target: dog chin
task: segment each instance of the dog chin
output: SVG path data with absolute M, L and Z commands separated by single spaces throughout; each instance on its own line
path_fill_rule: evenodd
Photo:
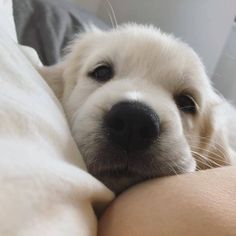
M 84 158 L 89 173 L 99 180 L 110 189 L 117 194 L 122 192 L 132 186 L 149 179 L 191 172 L 195 170 L 195 161 L 190 156 L 182 161 L 176 162 L 176 165 L 171 168 L 168 162 L 173 162 L 167 157 L 175 154 L 172 153 L 168 154 L 162 151 L 160 145 L 154 149 L 151 145 L 146 151 L 138 151 L 130 153 L 126 152 L 118 146 L 113 144 L 104 136 L 100 136 L 101 138 L 96 140 L 91 146 L 91 142 L 83 143 L 78 142 L 81 153 Z M 178 160 L 178 155 L 172 158 Z M 184 153 L 180 153 L 179 155 L 184 155 Z
M 139 176 L 131 176 L 128 174 L 117 176 L 119 175 L 113 175 L 108 173 L 107 175 L 99 175 L 95 177 L 100 180 L 102 182 L 111 190 L 117 195 L 119 194 L 130 187 L 140 182 L 142 182 L 149 178 L 142 178 Z
M 92 159 L 97 159 L 99 163 L 93 163 L 92 165 L 88 165 L 88 169 L 89 173 L 99 180 L 111 190 L 117 194 L 119 194 L 133 185 L 148 179 L 155 177 L 160 174 L 154 168 L 151 163 L 151 156 L 143 153 L 137 153 L 134 156 L 125 154 L 122 150 L 111 145 L 107 146 L 96 152 L 100 154 Z M 142 160 L 150 160 L 150 162 L 148 161 L 144 164 Z M 145 165 L 146 168 L 141 168 Z
M 100 155 L 92 158 L 98 162 L 92 162 L 92 165 L 87 165 L 89 173 L 99 180 L 111 190 L 117 194 L 122 192 L 132 186 L 139 183 L 149 179 L 179 174 L 182 174 L 194 171 L 195 169 L 195 161 L 191 161 L 191 159 L 186 160 L 184 165 L 179 163 L 176 167 L 171 168 L 167 165 L 165 161 L 161 161 L 159 157 L 150 152 L 148 153 L 140 153 L 133 156 L 126 156 L 121 150 L 108 147 L 96 152 Z
M 90 172 L 91 174 L 99 180 L 117 195 L 136 184 L 146 181 L 150 179 L 162 177 L 188 173 L 195 171 L 195 161 L 190 168 L 175 170 L 173 171 L 166 167 L 163 167 L 162 171 L 159 170 L 159 172 L 139 173 L 134 171 L 130 171 L 125 169 L 118 169 L 107 171 L 102 171 L 95 173 Z

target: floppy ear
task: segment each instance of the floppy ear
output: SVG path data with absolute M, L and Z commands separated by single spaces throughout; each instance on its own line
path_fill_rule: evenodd
M 218 112 L 217 110 L 222 108 L 219 106 L 223 106 L 224 101 L 216 105 L 209 107 L 201 123 L 200 132 L 199 137 L 200 135 L 199 147 L 197 151 L 200 155 L 196 155 L 195 157 L 197 161 L 199 169 L 207 169 L 215 167 L 225 166 L 228 165 L 232 165 L 235 157 L 234 151 L 230 147 L 227 135 L 227 128 L 224 123 L 225 119 L 222 116 L 222 112 Z
M 45 80 L 49 86 L 53 91 L 59 100 L 62 98 L 63 92 L 64 82 L 63 82 L 64 64 L 62 63 L 57 64 L 52 66 L 44 66 L 37 68 L 37 70 Z

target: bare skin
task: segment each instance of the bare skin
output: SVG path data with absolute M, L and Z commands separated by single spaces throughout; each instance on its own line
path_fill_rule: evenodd
M 99 236 L 172 236 L 197 236 L 201 235 L 208 236 L 236 236 L 236 167 L 226 167 L 197 172 L 189 174 L 158 179 L 146 182 L 134 187 L 117 198 L 107 210 L 99 222 L 98 233 Z

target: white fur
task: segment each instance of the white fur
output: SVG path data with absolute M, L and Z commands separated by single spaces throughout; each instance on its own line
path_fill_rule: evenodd
M 111 158 L 118 154 L 112 149 L 108 151 L 101 149 L 104 139 L 101 129 L 104 114 L 110 110 L 113 105 L 120 101 L 127 100 L 134 100 L 142 102 L 151 107 L 159 116 L 161 121 L 164 125 L 164 132 L 160 139 L 159 147 L 154 145 L 151 150 L 155 157 L 153 161 L 153 169 L 143 166 L 143 170 L 136 170 L 133 163 L 128 167 L 139 172 L 142 177 L 143 172 L 150 172 L 150 176 L 156 176 L 155 171 L 159 168 L 159 175 L 166 175 L 168 171 L 182 173 L 194 171 L 196 167 L 196 160 L 200 161 L 200 166 L 204 162 L 206 168 L 213 146 L 216 153 L 221 146 L 227 154 L 221 155 L 225 165 L 232 163 L 232 151 L 228 143 L 225 123 L 220 126 L 218 124 L 224 114 L 216 112 L 224 102 L 214 91 L 204 69 L 202 62 L 194 51 L 186 44 L 170 35 L 165 34 L 155 27 L 132 24 L 128 24 L 109 31 L 92 30 L 83 34 L 70 45 L 68 54 L 62 63 L 53 67 L 40 69 L 42 74 L 61 100 L 68 118 L 74 137 L 83 155 L 88 168 L 92 165 L 101 170 L 110 168 L 109 160 L 104 160 L 104 156 Z M 115 77 L 106 83 L 100 83 L 88 77 L 88 73 L 100 62 L 109 61 L 114 65 Z M 179 111 L 173 98 L 180 93 L 190 93 L 194 98 L 198 107 L 198 114 L 194 116 L 185 114 Z M 135 181 L 120 177 L 119 183 L 111 178 L 100 179 L 113 189 L 119 191 Z M 201 153 L 206 159 L 197 160 L 191 151 Z M 122 163 L 113 163 L 115 168 L 124 168 Z M 200 137 L 203 133 L 206 135 L 205 140 Z M 204 146 L 204 151 L 195 148 Z M 223 132 L 224 136 L 218 137 Z M 208 144 L 203 146 L 203 141 Z M 96 173 L 91 173 L 98 177 Z

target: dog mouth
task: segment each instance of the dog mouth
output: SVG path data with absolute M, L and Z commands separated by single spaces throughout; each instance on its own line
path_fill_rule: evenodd
M 88 171 L 98 178 L 103 178 L 107 177 L 112 178 L 116 178 L 118 179 L 124 177 L 131 178 L 137 178 L 142 179 L 147 178 L 148 173 L 143 171 L 142 170 L 138 163 L 134 163 L 132 159 L 128 160 L 124 158 L 128 158 L 127 157 L 123 155 L 122 155 L 118 157 L 117 156 L 114 158 L 113 156 L 105 157 L 108 159 L 113 159 L 113 163 L 112 165 L 105 162 L 103 163 L 103 167 L 101 164 L 100 169 L 98 166 L 94 165 L 88 166 Z M 116 157 L 119 160 L 114 160 Z
M 99 161 L 93 165 L 88 165 L 88 169 L 89 173 L 99 180 L 104 184 L 110 189 L 117 194 L 119 194 L 132 186 L 150 179 L 156 178 L 164 176 L 174 175 L 175 173 L 170 171 L 168 167 L 162 163 L 157 163 L 157 161 L 153 160 L 154 156 L 150 154 L 146 155 L 140 153 L 134 160 L 134 157 L 128 157 L 123 155 L 115 156 L 111 156 L 103 155 L 103 158 L 96 157 L 101 161 Z M 112 160 L 112 164 L 107 162 L 107 160 Z
M 96 174 L 102 178 L 104 177 L 117 178 L 125 177 L 130 178 L 140 178 L 142 179 L 151 178 L 151 176 L 149 177 L 148 178 L 147 173 L 142 173 L 141 171 L 130 169 L 126 167 L 127 168 L 112 168 L 99 171 L 99 172 Z
M 113 144 L 103 132 L 101 135 L 97 136 L 96 143 L 93 136 L 93 145 L 91 149 L 91 142 L 84 144 L 80 143 L 79 147 L 82 155 L 87 166 L 88 172 L 116 194 L 119 194 L 132 186 L 150 179 L 186 173 L 190 170 L 193 160 L 188 152 L 183 149 L 183 151 L 176 153 L 172 152 L 169 147 L 166 148 L 160 144 L 156 145 L 151 145 L 147 150 L 138 150 L 131 152 L 124 151 L 120 146 Z
M 119 194 L 132 186 L 150 179 L 186 173 L 188 170 L 188 165 L 186 161 L 186 166 L 176 161 L 175 162 L 166 155 L 164 155 L 161 151 L 155 152 L 151 149 L 145 152 L 137 152 L 133 154 L 128 154 L 123 151 L 115 146 L 110 144 L 109 142 L 105 143 L 103 139 L 103 145 L 99 142 L 99 148 L 94 151 L 89 155 L 84 155 L 82 148 L 82 155 L 83 155 L 88 168 L 88 172 L 100 181 L 106 186 L 110 189 L 117 194 Z
M 93 175 L 102 182 L 110 189 L 117 194 L 119 194 L 130 187 L 134 185 L 144 181 L 156 177 L 154 176 L 150 176 L 144 173 L 138 172 L 140 171 L 131 170 L 127 168 L 109 168 L 111 169 L 102 170 Z

